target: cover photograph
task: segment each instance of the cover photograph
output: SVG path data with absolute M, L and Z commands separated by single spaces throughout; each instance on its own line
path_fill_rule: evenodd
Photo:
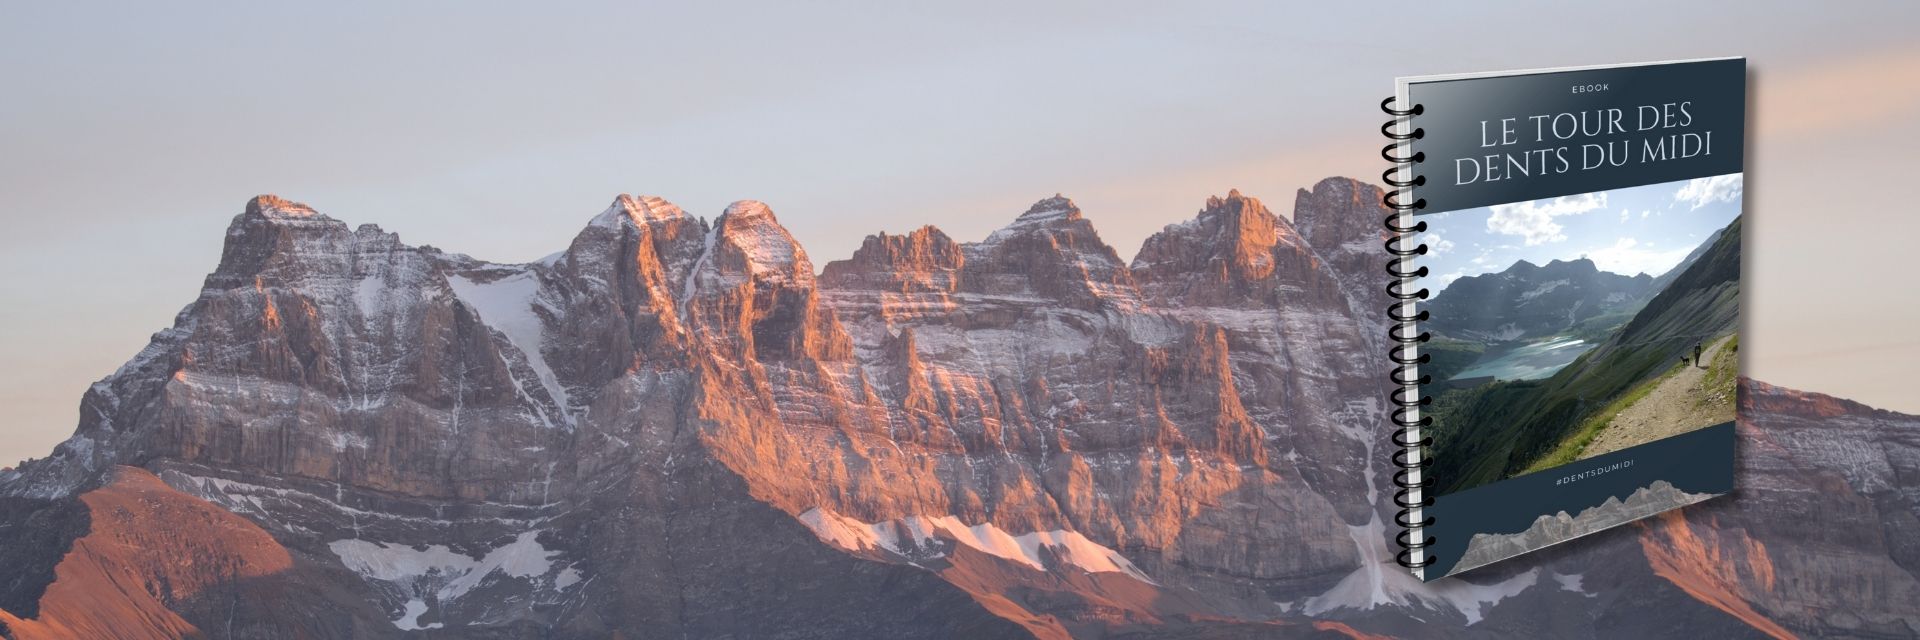
M 1736 396 L 1739 374 L 1745 60 L 1727 59 L 1399 79 L 1387 123 L 1391 220 L 1390 308 L 1400 519 L 1400 561 L 1424 580 L 1444 577 L 1733 491 Z

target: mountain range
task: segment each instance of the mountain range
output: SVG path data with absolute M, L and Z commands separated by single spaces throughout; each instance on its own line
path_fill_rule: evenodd
M 980 242 L 958 242 L 934 228 L 870 236 L 852 256 L 817 269 L 764 203 L 738 201 L 709 222 L 656 197 L 619 196 L 555 256 L 530 264 L 499 264 L 407 243 L 371 224 L 354 228 L 286 199 L 258 196 L 231 222 L 220 262 L 195 299 L 124 366 L 85 391 L 76 433 L 49 456 L 0 473 L 0 565 L 0 637 L 331 637 L 1180 638 L 1433 636 L 1602 637 L 1678 629 L 1712 636 L 1826 634 L 1884 637 L 1915 633 L 1920 551 L 1910 533 L 1920 510 L 1918 419 L 1753 383 L 1744 392 L 1742 495 L 1427 586 L 1390 563 L 1387 487 L 1380 189 L 1337 177 L 1296 193 L 1291 220 L 1234 191 L 1151 237 L 1127 263 L 1069 199 L 1044 198 Z
M 1554 260 L 1543 266 L 1522 260 L 1500 272 L 1458 278 L 1436 295 L 1426 307 L 1433 314 L 1430 329 L 1440 336 L 1482 343 L 1516 342 L 1577 332 L 1587 326 L 1601 331 L 1627 317 L 1653 291 L 1654 277 L 1644 274 L 1630 277 L 1599 270 L 1591 259 L 1581 258 L 1569 261 Z
M 1424 307 L 1433 313 L 1427 328 L 1442 338 L 1481 344 L 1513 343 L 1558 336 L 1578 336 L 1596 341 L 1623 323 L 1697 260 L 1721 235 L 1716 229 L 1675 266 L 1655 277 L 1644 273 L 1629 276 L 1602 270 L 1590 259 L 1553 260 L 1542 266 L 1521 259 L 1502 271 L 1457 278 L 1437 292 Z

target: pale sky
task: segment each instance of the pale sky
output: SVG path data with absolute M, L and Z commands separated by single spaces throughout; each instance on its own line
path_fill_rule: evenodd
M 1920 303 L 1901 293 L 1907 199 L 1897 192 L 1920 126 L 1920 47 L 1909 34 L 1920 15 L 1915 5 L 1743 4 L 1738 10 L 1657 2 L 1570 6 L 1408 3 L 1400 7 L 1415 44 L 1399 51 L 1383 42 L 1390 7 L 1372 3 L 1292 9 L 1270 2 L 1186 5 L 970 3 L 963 10 L 877 4 L 715 3 L 669 9 L 590 5 L 423 2 L 274 7 L 237 3 L 98 4 L 12 3 L 0 15 L 0 346 L 0 464 L 43 454 L 74 429 L 81 392 L 130 357 L 188 303 L 217 259 L 224 226 L 251 195 L 276 192 L 352 224 L 375 222 L 408 240 L 497 261 L 527 261 L 557 250 L 618 193 L 657 194 L 709 218 L 734 199 L 766 200 L 820 264 L 849 254 L 865 234 L 937 224 L 960 240 L 975 240 L 1055 191 L 1073 197 L 1124 257 L 1158 227 L 1191 217 L 1207 196 L 1238 188 L 1289 215 L 1294 191 L 1328 175 L 1378 179 L 1378 103 L 1396 76 L 1746 54 L 1754 71 L 1753 139 L 1747 160 L 1749 372 L 1766 381 L 1920 413 L 1920 399 L 1897 379 L 1920 354 L 1920 339 L 1905 331 Z

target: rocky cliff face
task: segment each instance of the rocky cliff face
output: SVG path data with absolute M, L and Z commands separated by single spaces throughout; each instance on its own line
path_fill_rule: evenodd
M 1554 612 L 1587 606 L 1606 572 L 1570 555 L 1553 568 L 1426 587 L 1391 566 L 1382 516 L 1385 448 L 1374 303 L 1380 288 L 1377 189 L 1332 179 L 1299 194 L 1292 222 L 1238 192 L 1209 200 L 1195 219 L 1165 228 L 1126 264 L 1069 199 L 1048 197 L 981 242 L 959 243 L 934 228 L 870 237 L 855 255 L 818 270 L 765 204 L 741 201 L 707 222 L 657 198 L 620 196 L 558 255 L 510 266 L 406 244 L 370 225 L 354 229 L 301 205 L 261 196 L 232 222 L 221 263 L 196 299 L 129 364 L 88 391 L 77 433 L 51 456 L 0 476 L 0 556 L 24 570 L 0 583 L 0 636 L 65 637 L 110 624 L 132 636 L 331 636 L 1042 637 L 1450 634 L 1541 628 Z M 1675 586 L 1670 618 L 1721 631 L 1758 628 L 1726 615 L 1717 598 Z M 1674 584 L 1648 550 L 1638 573 L 1623 571 L 1608 588 Z M 233 594 L 263 587 L 298 606 L 272 607 Z M 92 613 L 73 604 L 82 596 L 120 604 Z M 204 558 L 189 575 L 172 559 Z
M 1877 410 L 1843 399 L 1750 382 L 1741 389 L 1742 439 L 1734 501 L 1711 503 L 1642 528 L 1638 541 L 1656 573 L 1698 598 L 1761 629 L 1776 628 L 1806 636 L 1909 637 L 1920 633 L 1920 616 L 1913 606 L 1920 598 L 1920 500 L 1920 488 L 1913 479 L 1920 470 L 1920 417 Z

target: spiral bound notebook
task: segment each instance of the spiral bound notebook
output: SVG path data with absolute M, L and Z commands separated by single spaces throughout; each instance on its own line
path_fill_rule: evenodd
M 1389 218 L 1390 340 L 1400 562 L 1424 580 L 1447 576 L 1728 493 L 1733 489 L 1738 366 L 1746 66 L 1741 57 L 1690 61 L 1404 78 L 1382 107 L 1394 118 L 1385 124 Z

